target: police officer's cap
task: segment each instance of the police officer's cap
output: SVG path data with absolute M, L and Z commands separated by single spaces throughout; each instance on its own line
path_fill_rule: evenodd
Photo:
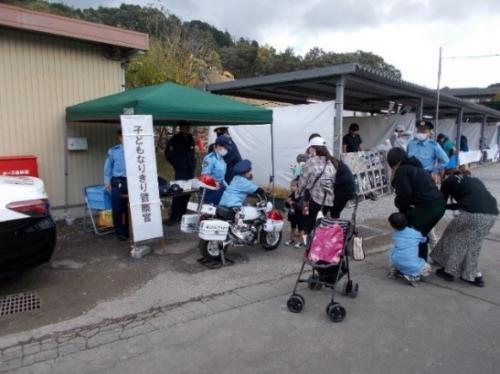
M 226 136 L 223 135 L 216 138 L 218 139 L 215 140 L 215 144 L 218 145 L 226 147 L 230 145 L 231 144 L 230 139 Z
M 423 120 L 421 120 L 416 123 L 417 129 L 425 129 L 430 130 L 434 129 L 434 125 L 431 122 Z
M 214 129 L 214 132 L 227 132 L 228 128 L 229 127 L 218 127 Z
M 246 159 L 239 161 L 234 167 L 234 172 L 237 174 L 244 174 L 251 170 L 252 168 L 251 161 Z

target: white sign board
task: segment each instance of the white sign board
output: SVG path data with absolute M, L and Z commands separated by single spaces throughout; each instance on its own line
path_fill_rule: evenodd
M 152 115 L 121 115 L 121 121 L 127 178 L 128 192 L 132 227 L 134 242 L 163 237 L 163 231 L 157 174 Z

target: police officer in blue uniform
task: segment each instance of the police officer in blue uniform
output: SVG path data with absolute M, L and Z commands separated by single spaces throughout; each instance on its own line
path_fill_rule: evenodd
M 234 167 L 242 159 L 237 146 L 229 134 L 227 127 L 217 127 L 214 131 L 217 135 L 217 137 L 224 136 L 228 138 L 229 142 L 227 148 L 228 152 L 224 158 L 227 167 L 225 177 L 227 184 L 230 184 L 232 179 L 235 176 Z M 212 152 L 214 144 L 209 145 L 209 152 Z
M 173 166 L 175 173 L 175 180 L 188 180 L 194 178 L 194 173 L 196 165 L 195 150 L 195 144 L 194 139 L 190 132 L 190 127 L 188 121 L 182 121 L 178 123 L 180 128 L 179 132 L 171 138 L 167 144 L 165 151 L 165 156 L 168 162 Z M 182 215 L 186 213 L 189 196 L 181 196 L 173 198 L 172 203 L 169 223 L 180 222 Z
M 264 190 L 251 181 L 252 177 L 253 177 L 251 172 L 252 168 L 251 162 L 245 159 L 237 163 L 234 168 L 235 175 L 231 183 L 225 191 L 219 204 L 221 206 L 230 208 L 242 206 L 248 194 L 255 193 L 264 196 Z
M 449 159 L 445 152 L 439 144 L 439 143 L 430 138 L 430 132 L 434 127 L 432 123 L 422 120 L 417 122 L 417 127 L 416 125 L 417 132 L 414 138 L 410 140 L 407 146 L 407 152 L 410 157 L 413 156 L 419 160 L 426 171 L 432 175 L 436 175 L 440 173 L 448 163 Z
M 108 150 L 104 166 L 104 183 L 106 191 L 111 193 L 113 223 L 116 236 L 121 240 L 127 240 L 129 235 L 128 230 L 128 216 L 126 198 L 125 200 L 122 196 L 127 193 L 127 183 L 123 144 L 122 133 L 120 129 L 117 132 L 119 144 L 112 147 Z
M 204 202 L 210 204 L 218 205 L 219 202 L 226 187 L 226 183 L 224 179 L 226 171 L 226 164 L 223 157 L 228 153 L 229 139 L 225 136 L 221 136 L 216 139 L 212 152 L 206 155 L 203 161 L 201 173 L 203 175 L 208 175 L 215 179 L 217 183 L 217 190 L 206 190 Z

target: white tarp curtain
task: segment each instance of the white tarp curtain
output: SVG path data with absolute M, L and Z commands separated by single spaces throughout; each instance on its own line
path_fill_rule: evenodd
M 468 146 L 470 151 L 479 150 L 480 150 L 481 126 L 482 128 L 481 123 L 462 123 L 462 134 L 466 136 L 468 141 Z
M 290 163 L 295 162 L 297 154 L 305 152 L 309 137 L 311 133 L 320 133 L 327 140 L 330 150 L 333 142 L 334 101 L 320 103 L 273 108 L 273 122 L 275 166 L 275 184 L 287 188 L 292 177 Z M 271 150 L 270 125 L 241 125 L 229 127 L 229 133 L 238 147 L 242 157 L 252 160 L 254 181 L 261 186 L 268 184 L 271 173 Z M 211 141 L 213 141 L 213 131 L 211 131 Z
M 319 133 L 327 142 L 330 152 L 333 148 L 334 101 L 320 103 L 273 108 L 274 153 L 275 157 L 275 184 L 287 188 L 292 177 L 290 166 L 296 159 L 297 154 L 304 153 L 311 133 Z M 246 125 L 230 126 L 230 134 L 237 145 L 243 158 L 252 160 L 254 179 L 259 185 L 267 185 L 271 172 L 271 150 L 270 129 L 269 125 L 260 126 Z M 404 115 L 359 117 L 344 117 L 344 135 L 348 130 L 349 123 L 355 122 L 360 125 L 360 131 L 364 144 L 364 149 L 373 149 L 382 145 L 386 139 L 390 139 L 397 125 L 402 124 L 408 132 L 413 132 L 415 119 L 414 113 Z M 210 132 L 212 142 L 214 140 L 213 131 Z
M 499 129 L 499 123 L 498 123 L 494 126 L 487 126 L 485 130 L 485 144 L 490 148 L 486 150 L 486 158 L 487 160 L 491 160 L 495 157 L 498 150 L 497 138 Z
M 411 113 L 401 115 L 381 116 L 353 117 L 345 117 L 343 122 L 344 126 L 344 134 L 348 132 L 349 126 L 352 123 L 357 123 L 360 128 L 359 132 L 363 142 L 363 150 L 371 150 L 379 148 L 386 148 L 385 145 L 387 140 L 391 141 L 396 127 L 398 125 L 403 125 L 405 129 L 408 133 L 413 133 L 415 126 L 415 114 Z
M 471 151 L 480 149 L 481 123 L 475 122 L 476 123 L 462 122 L 462 134 L 466 136 L 468 141 L 468 146 Z M 439 120 L 438 128 L 436 133 L 443 133 L 454 142 L 456 141 L 456 132 L 457 130 L 456 119 L 449 118 L 451 119 L 445 119 Z
M 491 126 L 487 126 L 485 129 L 484 138 L 485 136 L 485 144 L 491 148 L 498 145 L 497 144 L 497 136 L 500 123 L 495 124 L 497 125 Z
M 439 119 L 439 122 L 436 131 L 436 136 L 440 133 L 444 134 L 454 142 L 455 142 L 456 138 L 456 130 L 457 126 L 456 123 L 456 119 L 452 118 L 448 118 L 446 119 Z M 435 125 L 435 121 L 430 121 L 433 122 Z

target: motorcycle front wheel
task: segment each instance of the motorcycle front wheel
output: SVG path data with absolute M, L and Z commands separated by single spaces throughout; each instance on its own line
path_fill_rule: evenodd
M 201 239 L 199 243 L 199 247 L 201 255 L 205 258 L 214 260 L 218 260 L 220 259 L 221 251 L 227 252 L 226 251 L 227 247 L 224 247 L 223 242 L 221 241 L 208 241 Z
M 276 249 L 280 245 L 282 238 L 282 232 L 270 232 L 262 231 L 260 237 L 261 246 L 266 250 L 272 250 Z

